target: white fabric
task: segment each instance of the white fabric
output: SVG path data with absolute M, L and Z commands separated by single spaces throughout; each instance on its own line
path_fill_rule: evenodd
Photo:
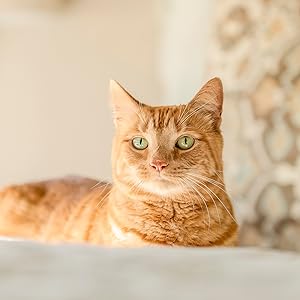
M 255 249 L 175 249 L 165 248 L 131 249 L 105 249 L 98 247 L 67 245 L 50 246 L 36 244 L 29 242 L 1 242 L 0 244 L 0 299 L 14 300 L 19 299 L 41 300 L 48 299 L 76 300 L 80 299 L 93 300 L 101 300 L 120 299 L 124 300 L 189 299 L 217 299 L 222 300 L 249 299 L 300 300 L 300 255 Z

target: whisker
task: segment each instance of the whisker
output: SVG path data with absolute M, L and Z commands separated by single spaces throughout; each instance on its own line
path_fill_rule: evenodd
M 197 179 L 202 178 L 203 180 L 208 182 L 217 187 L 225 193 L 228 194 L 230 194 L 231 190 L 230 192 L 227 187 L 225 191 L 225 186 L 224 182 L 221 177 L 220 180 L 222 180 L 223 183 L 217 181 L 213 179 L 202 175 L 189 173 L 189 175 L 191 175 Z M 223 187 L 220 187 L 221 186 Z
M 221 182 L 215 180 L 206 176 L 202 175 L 197 175 L 199 176 L 203 179 L 211 183 L 216 185 L 225 187 L 225 184 Z M 197 176 L 196 173 L 195 176 Z
M 95 184 L 95 185 L 90 188 L 91 190 L 97 187 L 97 186 L 101 187 L 109 184 L 110 183 L 105 183 L 101 181 L 99 181 L 99 182 Z M 102 184 L 104 185 L 99 185 Z
M 192 182 L 187 178 L 183 179 L 185 180 L 189 180 L 187 181 L 191 183 L 190 186 L 200 197 L 205 205 L 207 213 L 208 219 L 208 224 L 210 230 L 211 223 L 211 219 L 208 207 L 205 200 L 206 200 L 202 194 L 195 188 L 193 182 Z
M 140 185 L 145 181 L 141 180 L 140 181 L 132 185 L 128 191 L 128 194 L 134 190 L 134 189 L 137 190 Z
M 195 202 L 193 196 L 192 198 L 189 190 L 187 190 L 187 192 L 190 197 L 190 199 L 192 199 L 193 212 L 195 212 Z M 184 191 L 186 188 L 186 187 L 182 181 L 180 180 L 176 180 L 177 183 L 180 184 Z M 200 202 L 201 210 L 203 211 L 202 205 Z
M 185 116 L 186 110 L 188 106 L 189 105 L 185 105 L 184 108 L 181 113 L 176 123 L 177 127 L 178 126 L 182 118 Z
M 207 193 L 213 202 L 217 212 L 218 220 L 218 221 L 221 226 L 221 220 L 218 207 L 215 201 L 210 193 L 205 189 L 201 186 L 195 181 L 190 177 L 189 178 L 189 179 L 195 183 L 193 184 L 197 184 L 196 185 Z
M 192 176 L 197 179 L 203 179 L 203 180 L 208 182 L 217 187 L 225 193 L 227 193 L 224 188 L 225 188 L 225 184 L 223 184 L 217 181 L 205 176 L 199 175 L 188 173 L 188 175 Z
M 97 204 L 95 208 L 99 208 L 99 205 L 102 204 L 103 204 L 104 200 L 110 195 L 111 191 L 112 190 L 108 191 L 106 195 L 105 194 L 104 198 L 101 199 Z M 99 197 L 102 196 L 102 195 L 105 191 L 107 186 L 105 188 L 99 196 Z
M 187 185 L 187 187 L 190 187 L 190 182 L 186 181 L 183 177 L 182 179 L 184 184 L 186 184 L 186 186 L 184 186 L 185 189 Z M 203 208 L 202 201 L 199 202 L 198 200 L 198 202 L 200 206 L 202 212 L 203 212 Z M 188 193 L 191 197 L 192 198 L 194 197 L 192 196 L 191 195 L 191 194 L 189 190 L 187 191 Z M 194 203 L 194 200 L 193 201 Z
M 218 200 L 221 204 L 232 219 L 237 225 L 237 222 L 228 209 L 219 197 L 206 185 L 204 183 L 200 181 L 198 181 L 198 183 L 208 189 Z
M 184 119 L 183 117 L 183 121 L 182 119 L 181 122 L 179 122 L 178 126 L 181 125 L 191 117 L 199 111 L 210 102 L 208 101 L 206 102 L 199 107 L 198 107 L 187 115 Z
M 220 180 L 223 182 L 224 182 L 224 179 L 220 176 L 221 175 L 217 173 L 219 172 L 213 170 L 215 174 L 218 178 Z

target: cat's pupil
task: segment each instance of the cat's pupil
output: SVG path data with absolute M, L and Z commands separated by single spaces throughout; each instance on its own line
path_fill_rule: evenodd
M 186 136 L 184 142 L 185 140 L 185 144 L 187 144 L 187 139 Z

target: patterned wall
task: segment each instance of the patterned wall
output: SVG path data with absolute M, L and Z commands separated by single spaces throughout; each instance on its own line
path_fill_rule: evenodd
M 241 241 L 242 245 L 255 245 L 300 251 L 300 0 L 294 0 L 218 0 L 218 6 L 209 66 L 209 75 L 213 76 L 218 75 L 223 79 L 225 88 L 225 107 L 223 128 L 225 135 L 225 176 L 230 193 L 237 207 L 239 217 L 242 222 Z

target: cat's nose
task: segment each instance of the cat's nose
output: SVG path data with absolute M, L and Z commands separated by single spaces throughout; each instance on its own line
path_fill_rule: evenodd
M 150 166 L 157 170 L 159 172 L 161 171 L 168 166 L 168 163 L 162 160 L 152 160 L 154 161 L 150 162 Z

